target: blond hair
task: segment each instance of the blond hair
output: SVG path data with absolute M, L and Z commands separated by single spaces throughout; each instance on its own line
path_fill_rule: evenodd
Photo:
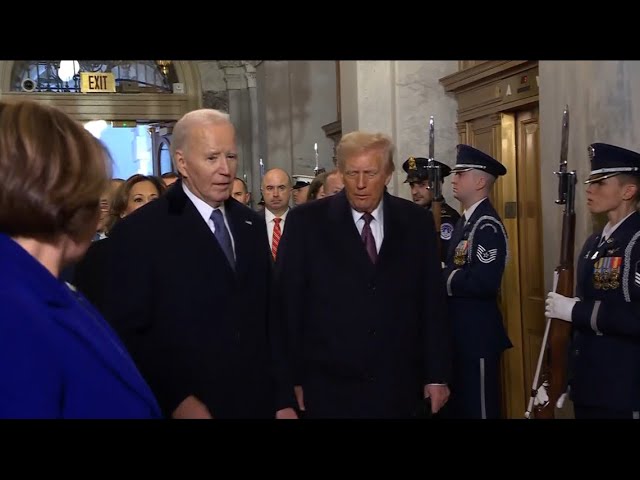
M 339 171 L 344 172 L 346 159 L 367 152 L 379 152 L 383 162 L 386 162 L 384 166 L 387 174 L 391 174 L 395 169 L 393 158 L 394 145 L 390 137 L 381 133 L 372 133 L 360 131 L 354 131 L 343 136 L 336 148 L 337 166 Z

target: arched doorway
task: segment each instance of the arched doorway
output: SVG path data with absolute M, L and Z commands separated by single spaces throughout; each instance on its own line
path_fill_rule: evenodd
M 151 157 L 146 163 L 153 169 L 143 173 L 160 175 L 172 167 L 168 151 L 171 127 L 184 113 L 202 106 L 202 92 L 199 73 L 195 63 L 184 61 L 160 61 L 152 60 L 120 61 L 100 60 L 71 62 L 73 70 L 69 76 L 63 75 L 61 61 L 22 60 L 0 62 L 0 97 L 6 101 L 28 98 L 58 107 L 80 122 L 105 121 L 111 126 L 122 128 L 138 127 L 138 132 L 132 130 L 133 139 L 140 136 L 144 130 L 149 132 L 148 144 Z M 80 72 L 112 72 L 116 81 L 116 93 L 80 93 L 78 79 Z

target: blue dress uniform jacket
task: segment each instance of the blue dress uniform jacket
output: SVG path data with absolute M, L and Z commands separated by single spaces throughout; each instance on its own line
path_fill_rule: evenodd
M 151 391 L 117 336 L 102 317 L 84 298 L 58 279 L 19 245 L 6 235 L 0 234 L 0 392 L 0 418 L 161 418 L 160 410 Z
M 449 299 L 449 314 L 454 325 L 454 337 L 458 353 L 463 355 L 477 357 L 498 353 L 512 346 L 504 328 L 497 300 L 507 256 L 507 238 L 501 219 L 489 201 L 485 199 L 476 209 L 463 228 L 460 221 L 454 230 L 443 273 Z
M 498 418 L 500 414 L 500 354 L 512 345 L 504 328 L 497 298 L 508 254 L 506 233 L 500 218 L 487 198 L 477 206 L 464 227 L 461 218 L 455 228 L 451 241 L 443 274 L 447 289 L 449 317 L 453 325 L 454 345 L 454 375 L 451 399 L 442 415 L 460 418 Z
M 577 405 L 626 412 L 630 415 L 640 410 L 640 214 L 636 212 L 624 221 L 600 247 L 601 234 L 593 235 L 586 241 L 578 259 L 576 292 L 581 301 L 576 304 L 572 312 L 573 334 L 570 368 L 570 389 L 572 401 Z

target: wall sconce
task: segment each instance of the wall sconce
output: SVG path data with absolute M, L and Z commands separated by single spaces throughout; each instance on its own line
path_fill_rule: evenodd
M 156 63 L 165 77 L 167 77 L 169 72 L 169 66 L 171 65 L 171 61 L 169 60 L 156 60 Z

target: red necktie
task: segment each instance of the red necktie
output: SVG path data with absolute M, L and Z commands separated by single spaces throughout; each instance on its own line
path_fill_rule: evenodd
M 275 225 L 274 226 L 272 242 L 272 247 L 271 249 L 274 260 L 276 259 L 278 246 L 280 241 L 281 235 L 281 230 L 280 226 L 281 218 L 276 217 L 274 220 Z

